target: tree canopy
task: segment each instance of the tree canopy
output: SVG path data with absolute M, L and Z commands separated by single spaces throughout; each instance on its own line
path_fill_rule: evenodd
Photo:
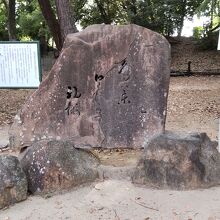
M 210 17 L 210 21 L 209 26 L 210 28 L 214 28 L 215 25 L 219 25 L 220 23 L 220 0 L 203 0 L 199 7 L 197 9 L 198 14 L 201 15 Z
M 199 13 L 200 15 L 210 17 L 209 27 L 219 24 L 220 10 L 220 0 L 113 0 L 53 0 L 0 0 L 0 40 L 33 39 L 44 39 L 47 43 L 52 37 L 55 42 L 58 49 L 61 50 L 65 38 L 68 33 L 73 33 L 77 31 L 76 24 L 84 28 L 92 24 L 102 23 L 109 24 L 123 24 L 134 23 L 148 28 L 167 36 L 171 35 L 176 32 L 181 36 L 184 19 L 191 19 L 194 15 Z

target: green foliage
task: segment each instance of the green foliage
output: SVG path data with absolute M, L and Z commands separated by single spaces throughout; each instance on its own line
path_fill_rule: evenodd
M 205 15 L 211 15 L 211 12 L 214 11 L 212 12 L 218 16 L 220 15 L 220 0 L 203 0 L 202 2 L 197 9 L 197 13 L 201 15 L 201 14 L 205 13 Z
M 193 37 L 198 40 L 202 38 L 204 35 L 204 28 L 200 26 L 196 26 L 198 27 L 194 27 L 193 30 Z
M 94 0 L 94 4 L 87 4 L 84 8 L 83 15 L 80 21 L 81 26 L 84 28 L 90 25 L 95 24 L 99 24 L 103 23 L 108 24 L 114 23 L 115 24 L 120 24 L 125 22 L 126 13 L 123 12 L 123 0 L 117 0 L 113 1 L 107 0 Z
M 1 41 L 8 40 L 8 35 L 6 27 L 7 27 L 7 14 L 4 4 L 3 5 L 0 1 L 0 39 Z
M 51 38 L 50 37 L 50 34 L 46 25 L 37 1 L 38 0 L 29 1 L 31 0 L 17 0 L 16 3 L 16 19 L 17 35 L 20 40 L 22 39 L 26 39 L 39 40 L 43 32 L 47 39 Z M 7 11 L 2 1 L 0 1 L 0 40 L 8 40 L 7 25 Z
M 196 12 L 199 16 L 203 16 L 210 17 L 210 23 L 206 26 L 210 29 L 211 29 L 215 27 L 215 25 L 220 24 L 220 0 L 203 0 L 199 7 L 197 8 Z
M 38 4 L 37 1 L 22 1 L 20 0 L 17 11 L 18 16 L 17 20 L 18 25 L 17 32 L 18 30 L 18 35 L 20 39 L 25 36 L 35 40 L 39 39 L 41 35 L 47 36 L 48 39 L 49 37 L 49 32 L 47 27 L 46 27 L 44 19 L 41 12 Z
M 208 31 L 207 36 L 204 37 L 199 40 L 199 48 L 203 50 L 216 50 L 218 42 L 218 33 L 220 32 L 209 32 Z
M 147 0 L 145 1 L 134 1 L 135 4 L 132 4 L 128 5 L 128 20 L 130 23 L 134 23 L 139 25 L 161 33 L 165 35 L 170 35 L 174 33 L 175 29 L 177 26 L 177 9 L 175 3 L 179 2 L 175 0 Z
M 184 19 L 189 18 L 188 19 L 192 18 L 194 14 L 200 12 L 200 15 L 207 16 L 212 15 L 212 25 L 217 25 L 220 21 L 220 0 L 113 0 L 70 0 L 71 2 L 73 13 L 75 21 L 80 23 L 83 28 L 89 25 L 98 23 L 113 24 L 122 24 L 133 23 L 153 30 L 168 36 L 172 34 L 176 31 L 180 34 L 182 30 Z M 16 0 L 16 11 L 17 33 L 19 39 L 39 39 L 43 36 L 46 37 L 47 42 L 51 36 L 48 30 L 48 28 L 44 19 L 37 0 Z M 0 40 L 4 40 L 8 38 L 7 29 L 7 12 L 2 0 L 0 0 Z M 206 34 L 206 29 L 202 31 L 201 27 L 196 27 L 194 30 L 194 37 L 199 38 Z M 56 14 L 56 10 L 54 0 L 50 0 L 53 9 Z
M 71 3 L 73 12 L 75 19 L 76 22 L 78 22 L 82 19 L 86 12 L 85 7 L 86 4 L 88 0 L 71 0 Z
M 90 5 L 85 8 L 84 15 L 81 20 L 81 25 L 84 27 L 96 23 L 105 23 L 107 24 L 112 23 L 116 24 L 133 23 L 138 25 L 143 26 L 166 35 L 172 35 L 176 29 L 180 34 L 183 26 L 183 22 L 186 17 L 189 18 L 193 16 L 196 9 L 200 4 L 203 0 L 129 0 L 117 0 L 113 1 L 107 0 L 94 0 L 94 4 Z

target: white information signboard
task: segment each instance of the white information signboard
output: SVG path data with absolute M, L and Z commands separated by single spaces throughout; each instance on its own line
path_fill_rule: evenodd
M 12 42 L 8 41 L 6 42 L 0 42 L 0 88 L 37 88 L 41 81 L 42 77 L 41 68 L 40 57 L 39 42 Z

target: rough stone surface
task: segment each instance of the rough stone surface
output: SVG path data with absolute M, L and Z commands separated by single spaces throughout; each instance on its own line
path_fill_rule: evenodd
M 19 161 L 16 157 L 12 156 L 2 156 L 4 155 L 0 156 L 0 209 L 8 206 L 17 202 L 19 202 L 26 199 L 27 195 L 27 180 L 25 174 L 22 169 L 20 165 Z
M 67 36 L 62 52 L 47 78 L 25 104 L 21 110 L 20 114 L 16 116 L 15 121 L 10 131 L 10 147 L 18 148 L 29 146 L 33 142 L 45 139 L 70 140 L 78 147 L 137 148 L 142 147 L 147 140 L 154 135 L 164 131 L 169 82 L 170 46 L 164 37 L 145 28 L 134 25 L 119 26 L 101 25 L 93 25 L 81 32 Z
M 56 192 L 74 187 L 84 183 L 88 183 L 94 181 L 98 177 L 98 173 L 97 168 L 99 161 L 93 154 L 88 151 L 81 149 L 75 149 L 71 143 L 60 141 L 41 141 L 34 144 L 26 150 L 23 154 L 21 158 L 21 164 L 25 173 L 27 177 L 28 183 L 28 190 L 32 193 L 36 193 L 43 194 L 51 192 Z
M 160 188 L 183 189 L 190 189 L 214 186 L 215 185 L 220 184 L 220 155 L 217 149 L 217 143 L 211 141 L 205 133 L 192 134 L 185 137 L 170 133 L 169 133 L 158 136 L 151 140 L 146 148 L 144 156 L 139 162 L 132 178 L 134 183 L 143 184 L 148 186 Z

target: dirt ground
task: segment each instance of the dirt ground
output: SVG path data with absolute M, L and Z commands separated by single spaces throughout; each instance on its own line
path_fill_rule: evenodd
M 128 181 L 123 180 L 113 179 L 78 188 L 71 192 L 56 195 L 52 197 L 48 196 L 44 198 L 36 196 L 31 196 L 25 201 L 0 212 L 0 220 L 63 220 L 67 219 L 74 220 L 83 220 L 87 219 L 96 220 L 188 220 L 215 220 L 220 219 L 220 187 L 214 187 L 210 189 L 202 190 L 185 191 L 181 192 L 177 191 L 148 189 L 135 186 Z M 168 99 L 168 105 L 166 125 L 166 130 L 181 132 L 206 132 L 212 140 L 217 140 L 218 134 L 218 120 L 220 117 L 220 76 L 206 76 L 198 77 L 193 76 L 189 77 L 172 77 L 170 83 L 170 87 Z M 171 68 L 177 70 L 186 70 L 188 61 L 192 61 L 192 68 L 194 71 L 208 69 L 220 69 L 220 53 L 214 52 L 201 52 L 196 51 L 192 43 L 187 40 L 182 44 L 178 44 L 172 51 L 172 63 Z M 8 141 L 7 131 L 14 117 L 26 100 L 34 90 L 0 90 L 0 147 Z M 100 158 L 102 164 L 115 167 L 134 166 L 144 150 L 97 150 L 93 152 Z M 3 154 L 11 154 L 11 152 L 7 151 Z
M 83 220 L 87 219 L 96 220 L 198 220 L 216 220 L 220 219 L 220 187 L 189 191 L 178 191 L 149 189 L 133 185 L 130 181 L 115 179 L 104 180 L 106 181 L 78 188 L 70 192 L 45 197 L 33 196 L 29 196 L 27 200 L 0 211 L 0 220 L 47 220 L 51 219 L 58 220 Z M 171 78 L 170 89 L 168 99 L 168 109 L 166 126 L 166 130 L 185 132 L 195 131 L 206 132 L 213 140 L 217 140 L 218 130 L 218 118 L 220 118 L 220 76 L 210 77 L 205 77 L 179 77 Z M 1 107 L 0 117 L 1 119 L 0 132 L 1 141 L 7 141 L 7 130 L 14 116 L 25 100 L 33 91 L 19 90 L 0 90 L 0 102 Z M 100 158 L 103 165 L 119 167 L 128 166 L 134 166 L 143 152 L 143 150 L 105 150 L 99 151 L 97 150 L 93 152 Z M 7 154 L 12 152 L 3 152 Z
M 218 120 L 220 117 L 220 76 L 207 76 L 205 77 L 175 77 L 171 78 L 170 89 L 168 100 L 168 111 L 166 125 L 166 130 L 189 132 L 197 131 L 200 132 L 205 132 L 209 135 L 212 140 L 217 140 L 218 134 Z
M 0 219 L 3 220 L 220 220 L 220 187 L 215 187 L 210 189 L 189 191 L 185 191 L 157 190 L 138 187 L 127 181 L 108 180 L 103 182 L 95 183 L 89 186 L 81 187 L 70 192 L 44 198 L 37 196 L 30 196 L 26 201 L 17 204 L 3 211 L 0 211 Z
M 166 126 L 166 130 L 193 131 L 207 132 L 211 138 L 217 140 L 218 118 L 220 118 L 220 76 L 192 76 L 190 77 L 171 77 L 170 83 L 170 87 L 168 99 L 168 106 Z M 11 89 L 12 90 L 2 89 L 0 91 L 0 127 L 3 127 L 5 125 L 10 125 L 13 121 L 14 117 L 30 94 L 34 92 L 34 90 Z
M 216 50 L 201 50 L 198 46 L 198 42 L 193 39 L 193 38 L 182 37 L 180 38 L 172 38 L 171 43 L 171 48 L 172 46 L 171 53 L 172 58 L 171 61 L 171 70 L 178 70 L 182 71 L 187 70 L 189 60 L 191 63 L 191 70 L 194 71 L 201 71 L 205 72 L 211 70 L 209 71 L 216 72 L 214 71 L 220 72 L 220 62 L 219 64 L 220 56 L 220 52 Z
M 206 76 L 198 77 L 193 76 L 189 77 L 171 77 L 169 94 L 168 99 L 168 105 L 166 125 L 166 130 L 169 130 L 177 132 L 206 132 L 212 140 L 217 140 L 218 136 L 218 120 L 220 117 L 220 76 Z M 7 138 L 6 131 L 13 120 L 13 118 L 30 94 L 33 93 L 33 90 L 0 90 L 0 134 L 5 135 L 3 139 Z M 101 160 L 104 165 L 122 166 L 129 165 L 133 165 L 137 162 L 137 158 L 142 154 L 142 150 L 111 150 L 105 150 L 101 151 L 95 151 L 95 154 L 100 157 Z

